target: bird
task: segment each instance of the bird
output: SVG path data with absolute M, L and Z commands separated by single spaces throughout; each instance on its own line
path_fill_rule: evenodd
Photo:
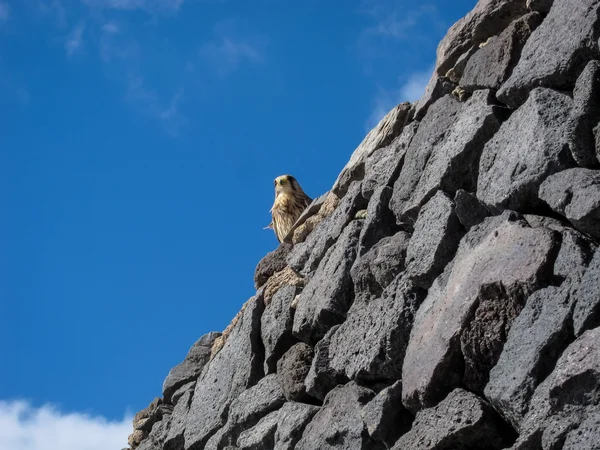
M 273 229 L 278 240 L 281 243 L 289 232 L 303 211 L 308 207 L 312 200 L 303 190 L 294 176 L 287 174 L 279 176 L 274 180 L 275 198 L 273 205 L 270 211 L 272 216 L 272 222 L 264 229 Z

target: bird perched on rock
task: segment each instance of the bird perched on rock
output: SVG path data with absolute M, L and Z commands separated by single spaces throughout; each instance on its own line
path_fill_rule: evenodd
M 266 228 L 273 229 L 279 242 L 282 242 L 298 218 L 307 206 L 311 203 L 312 199 L 307 196 L 300 186 L 297 180 L 292 175 L 283 175 L 278 177 L 274 180 L 275 194 L 275 201 L 270 211 L 272 215 L 272 221 Z

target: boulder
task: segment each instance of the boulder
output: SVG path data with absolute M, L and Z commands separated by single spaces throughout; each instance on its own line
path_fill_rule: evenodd
M 443 270 L 447 263 L 451 261 L 458 246 L 459 241 L 464 234 L 464 230 L 455 214 L 453 201 L 442 191 L 438 191 L 421 210 L 414 226 L 414 231 L 406 252 L 406 261 L 407 273 L 411 279 L 417 286 L 428 289 L 436 278 Z
M 536 292 L 530 296 L 523 310 L 513 323 L 497 365 L 491 370 L 489 382 L 485 389 L 486 397 L 494 407 L 498 411 L 510 422 L 515 429 L 519 429 L 529 405 L 529 401 L 538 385 L 549 375 L 558 357 L 573 339 L 571 326 L 573 299 L 570 294 L 570 283 L 565 283 L 560 287 L 547 287 Z
M 373 440 L 369 435 L 361 416 L 361 408 L 371 400 L 375 394 L 370 390 L 352 382 L 344 386 L 338 386 L 329 393 L 325 399 L 323 405 L 306 428 L 300 440 L 295 447 L 296 450 L 382 450 L 386 448 L 382 444 Z
M 301 437 L 304 429 L 319 409 L 318 407 L 301 403 L 291 402 L 287 402 L 282 407 L 263 418 L 253 427 L 242 432 L 237 440 L 237 449 L 242 450 L 294 450 L 296 444 Z
M 409 412 L 402 407 L 401 402 L 401 398 L 402 388 L 401 381 L 397 381 L 392 385 L 385 388 L 380 392 L 362 409 L 361 414 L 370 436 L 374 439 L 383 442 L 387 448 L 391 448 L 400 436 L 409 430 L 413 419 Z
M 541 184 L 539 195 L 553 210 L 565 217 L 580 231 L 591 236 L 596 240 L 600 240 L 600 171 L 581 168 L 574 168 L 559 172 L 549 177 Z
M 596 250 L 593 258 L 583 276 L 580 283 L 576 285 L 574 295 L 577 300 L 575 306 L 573 316 L 573 327 L 576 336 L 580 336 L 585 330 L 600 326 L 600 251 Z
M 437 123 L 438 130 L 425 136 L 425 142 L 421 141 L 420 130 L 427 130 L 429 126 L 424 126 L 430 115 L 426 116 L 408 150 L 405 164 L 396 183 L 390 206 L 399 221 L 413 223 L 423 205 L 433 197 L 438 190 L 442 190 L 453 197 L 457 189 L 474 190 L 477 183 L 480 156 L 485 144 L 499 128 L 504 113 L 497 107 L 491 104 L 492 99 L 489 91 L 478 91 L 464 103 L 443 99 L 432 106 L 431 113 L 434 119 L 439 116 L 438 103 L 450 107 L 440 113 L 452 119 L 446 124 L 447 117 L 441 118 L 441 123 Z
M 574 165 L 566 140 L 565 124 L 570 114 L 572 100 L 566 95 L 547 89 L 539 88 L 533 90 L 526 103 L 520 108 L 501 126 L 499 131 L 485 144 L 479 165 L 479 178 L 477 184 L 477 197 L 497 211 L 509 208 L 521 212 L 527 212 L 540 205 L 538 190 L 542 182 L 549 176 Z
M 350 275 L 350 269 L 355 260 L 358 248 L 358 241 L 363 221 L 354 220 L 348 225 L 334 246 L 329 249 L 319 267 L 298 298 L 293 324 L 293 334 L 301 340 L 311 345 L 316 344 L 332 326 L 344 321 L 348 309 L 353 302 L 352 282 Z
M 285 268 L 287 264 L 286 261 L 287 256 L 292 248 L 292 244 L 284 242 L 278 246 L 276 250 L 269 252 L 266 256 L 261 259 L 256 268 L 254 276 L 255 288 L 258 289 L 265 284 L 270 277 L 277 272 L 279 272 Z
M 402 371 L 404 405 L 414 412 L 434 405 L 450 391 L 462 383 L 466 364 L 470 375 L 476 379 L 486 379 L 489 368 L 494 366 L 500 354 L 506 333 L 510 326 L 510 311 L 523 304 L 528 295 L 545 284 L 558 250 L 559 239 L 558 233 L 542 228 L 534 229 L 512 212 L 489 218 L 481 224 L 472 228 L 462 240 L 454 260 L 429 290 L 427 297 L 417 312 L 407 348 Z M 484 339 L 479 347 L 471 348 L 475 353 L 463 355 L 461 349 L 465 347 L 464 331 Z M 497 312 L 487 317 L 477 313 L 479 308 L 491 308 Z M 478 348 L 494 349 L 488 353 L 477 353 Z M 503 330 L 502 334 L 492 333 L 499 328 Z M 509 309 L 502 312 L 503 304 Z M 475 320 L 476 328 L 470 323 Z M 493 302 L 499 306 L 494 308 Z
M 172 368 L 164 381 L 162 390 L 164 403 L 175 404 L 172 399 L 173 393 L 186 384 L 197 379 L 203 368 L 210 358 L 212 346 L 215 340 L 222 333 L 212 332 L 203 336 L 193 344 L 183 362 Z
M 485 42 L 489 37 L 499 34 L 513 21 L 528 12 L 525 0 L 480 0 L 472 11 L 453 25 L 438 46 L 436 62 L 436 74 L 443 75 L 452 68 L 460 57 L 472 47 Z
M 285 399 L 278 375 L 272 374 L 264 377 L 254 386 L 241 393 L 231 404 L 227 414 L 227 421 L 224 427 L 208 441 L 205 450 L 219 450 L 228 445 L 235 445 L 240 434 L 244 431 L 253 427 L 264 417 L 283 406 Z
M 296 272 L 308 278 L 312 277 L 318 266 L 325 255 L 331 247 L 338 239 L 348 224 L 354 219 L 356 212 L 367 207 L 367 201 L 362 197 L 361 190 L 362 183 L 358 182 L 353 182 L 347 193 L 332 213 L 320 222 L 304 242 L 295 245 L 293 249 L 288 256 L 287 261 L 290 267 Z
M 597 43 L 600 36 L 600 23 L 599 19 L 600 5 L 596 0 L 554 0 L 552 7 L 542 24 L 534 30 L 524 47 L 519 60 L 512 74 L 497 93 L 498 99 L 515 109 L 526 101 L 530 92 L 537 87 L 544 87 L 569 91 L 573 89 L 576 80 L 588 61 L 600 58 L 600 51 Z
M 391 109 L 367 135 L 351 156 L 350 160 L 341 172 L 332 188 L 332 192 L 336 194 L 340 198 L 344 196 L 352 182 L 361 181 L 365 175 L 365 161 L 378 149 L 390 145 L 395 138 L 401 134 L 407 121 L 408 114 L 411 108 L 411 104 L 407 102 L 403 102 Z
M 597 344 L 600 338 L 600 327 L 584 333 L 565 350 L 557 362 L 553 371 L 536 390 L 531 400 L 529 411 L 524 420 L 519 438 L 512 448 L 516 450 L 526 450 L 536 448 L 562 448 L 568 437 L 571 436 L 571 443 L 575 440 L 582 425 L 589 426 L 595 419 L 600 411 L 600 352 Z
M 353 379 L 364 383 L 391 382 L 402 377 L 402 365 L 414 316 L 419 306 L 425 297 L 425 291 L 415 286 L 408 280 L 399 277 L 383 294 L 380 298 L 367 302 L 363 301 L 354 303 L 348 314 L 347 320 L 333 332 L 327 335 L 317 346 L 317 356 L 311 370 L 311 378 L 315 374 L 318 380 L 329 380 L 326 385 L 333 386 L 341 380 Z M 325 347 L 327 352 L 322 351 Z
M 304 343 L 300 342 L 291 347 L 282 357 L 277 364 L 277 372 L 280 378 L 285 398 L 289 401 L 307 401 L 307 397 L 305 385 L 305 381 L 311 366 L 314 355 L 313 348 Z
M 267 305 L 261 318 L 261 334 L 262 340 L 265 350 L 265 373 L 272 373 L 275 371 L 278 359 L 298 340 L 292 335 L 292 330 L 294 311 L 291 305 L 297 294 L 298 290 L 296 286 L 285 286 L 278 291 L 273 297 L 272 301 Z
M 487 217 L 492 215 L 486 205 L 482 202 L 472 193 L 470 193 L 460 188 L 455 194 L 454 201 L 455 206 L 454 211 L 459 221 L 467 232 L 472 227 L 479 224 Z
M 481 449 L 487 449 L 491 450 L 505 448 L 510 442 L 511 435 L 506 432 L 503 422 L 490 405 L 475 395 L 462 389 L 455 389 L 436 407 L 423 410 L 417 413 L 414 423 L 410 431 L 402 436 L 391 449 L 394 450 L 402 450 L 406 449 L 417 450 Z
M 391 283 L 398 273 L 404 271 L 406 254 L 410 239 L 410 234 L 405 231 L 400 231 L 392 236 L 386 237 L 382 239 L 365 254 L 357 258 L 351 269 L 351 275 L 354 285 L 354 290 L 355 300 L 367 300 L 378 297 L 382 294 L 383 290 Z
M 468 92 L 473 92 L 479 89 L 490 89 L 497 90 L 511 74 L 520 57 L 524 45 L 533 31 L 542 21 L 542 17 L 537 11 L 525 15 L 511 24 L 500 34 L 491 38 L 486 45 L 481 48 L 471 57 L 467 63 L 460 81 L 460 86 Z
M 216 431 L 225 424 L 226 414 L 232 402 L 245 390 L 256 384 L 264 375 L 263 368 L 264 352 L 260 334 L 260 322 L 264 304 L 261 297 L 254 297 L 247 302 L 243 313 L 233 328 L 222 348 L 205 367 L 197 382 L 189 411 L 187 415 L 184 437 L 186 448 L 195 446 L 202 448 Z
M 597 101 L 600 96 L 600 61 L 594 60 L 589 62 L 577 80 L 573 92 L 574 106 L 567 126 L 568 140 L 573 157 L 579 166 L 591 167 L 598 166 L 599 162 L 596 150 L 596 137 L 594 133 L 594 129 L 600 121 L 600 105 Z

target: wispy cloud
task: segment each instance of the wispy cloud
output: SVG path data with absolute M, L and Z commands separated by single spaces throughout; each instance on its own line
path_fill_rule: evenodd
M 72 30 L 69 34 L 66 39 L 65 46 L 65 50 L 69 58 L 75 54 L 83 50 L 84 43 L 83 39 L 83 35 L 85 28 L 85 22 L 79 22 Z
M 228 19 L 218 23 L 214 28 L 214 39 L 202 45 L 200 49 L 200 56 L 205 64 L 220 75 L 226 75 L 236 70 L 244 63 L 256 64 L 265 61 L 264 50 L 266 43 L 266 39 L 260 34 L 249 29 L 246 23 L 233 19 Z
M 10 13 L 10 8 L 8 4 L 4 2 L 0 1 L 0 22 L 6 21 L 9 19 Z
M 35 407 L 24 401 L 0 401 L 0 448 L 14 450 L 115 450 L 125 447 L 127 442 L 127 437 L 131 432 L 131 417 L 126 417 L 121 421 L 111 421 L 99 416 L 93 416 L 82 413 L 65 413 L 50 405 Z
M 365 131 L 369 131 L 394 107 L 400 103 L 406 101 L 413 102 L 421 98 L 432 74 L 434 69 L 433 65 L 425 71 L 418 71 L 411 74 L 398 80 L 398 88 L 392 89 L 386 89 L 377 85 L 377 89 L 373 102 L 373 108 L 371 113 L 365 124 Z
M 183 0 L 83 0 L 83 2 L 90 6 L 100 8 L 110 9 L 129 10 L 142 9 L 156 11 L 177 11 L 185 1 Z
M 102 31 L 108 33 L 115 34 L 120 32 L 120 28 L 118 24 L 113 21 L 105 23 L 102 27 Z

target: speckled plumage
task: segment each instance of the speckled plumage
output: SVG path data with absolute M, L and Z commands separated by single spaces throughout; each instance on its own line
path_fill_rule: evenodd
M 279 242 L 282 242 L 298 218 L 304 210 L 312 201 L 304 192 L 295 178 L 290 175 L 283 175 L 278 177 L 274 180 L 275 192 L 275 200 L 271 209 L 272 221 L 268 228 L 273 228 Z

